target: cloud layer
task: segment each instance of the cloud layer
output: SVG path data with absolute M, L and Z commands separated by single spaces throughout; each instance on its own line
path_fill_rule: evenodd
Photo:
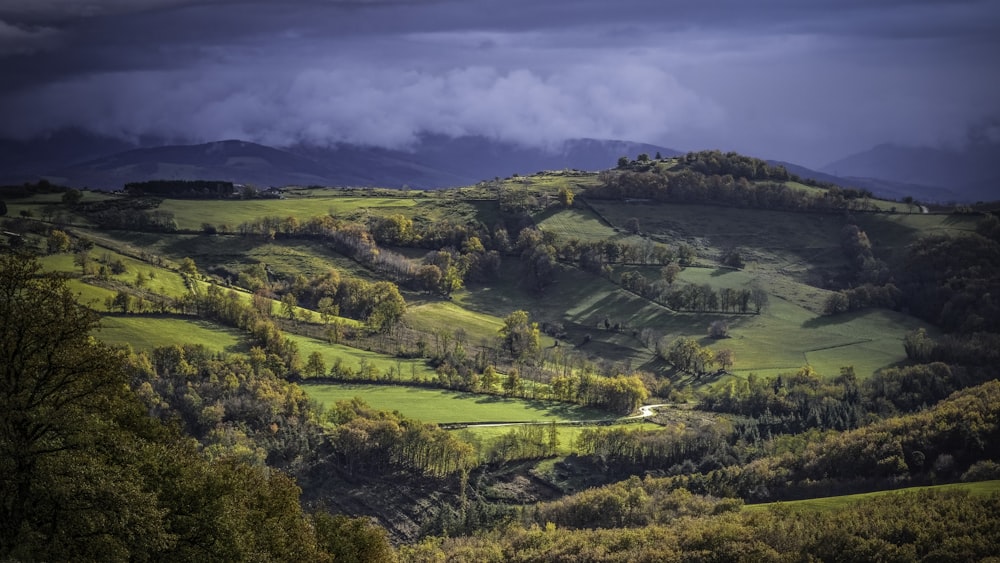
M 484 135 L 536 146 L 552 146 L 569 137 L 619 138 L 686 148 L 715 147 L 816 164 L 883 141 L 934 143 L 958 140 L 970 124 L 1000 113 L 1000 81 L 992 54 L 1000 51 L 1000 10 L 991 2 L 892 1 L 879 3 L 771 0 L 756 4 L 719 0 L 699 4 L 629 0 L 613 3 L 594 0 L 434 2 L 304 0 L 273 2 L 158 0 L 94 0 L 84 5 L 66 0 L 0 1 L 0 72 L 10 80 L 0 99 L 0 135 L 28 137 L 70 125 L 121 137 L 157 136 L 181 141 L 241 138 L 273 144 L 351 142 L 403 148 L 423 132 Z

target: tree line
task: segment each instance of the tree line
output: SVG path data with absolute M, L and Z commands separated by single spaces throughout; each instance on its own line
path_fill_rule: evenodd
M 681 492 L 665 494 L 647 491 L 643 483 L 626 482 L 607 491 L 589 492 L 571 507 L 561 510 L 553 504 L 537 511 L 538 517 L 490 533 L 436 539 L 399 549 L 401 561 L 445 560 L 459 562 L 591 561 L 597 563 L 709 561 L 778 562 L 792 560 L 838 561 L 969 561 L 993 557 L 1000 533 L 994 524 L 1000 516 L 1000 503 L 996 496 L 973 496 L 966 492 L 924 492 L 880 496 L 828 510 L 741 510 L 732 500 Z M 556 524 L 555 520 L 572 522 L 575 515 L 597 515 L 594 525 L 578 526 Z
M 585 196 L 594 199 L 644 199 L 663 202 L 712 203 L 752 208 L 815 211 L 854 210 L 870 211 L 875 209 L 870 200 L 872 194 L 864 190 L 846 189 L 830 186 L 819 192 L 810 192 L 789 186 L 783 183 L 792 179 L 784 169 L 772 167 L 760 161 L 731 153 L 725 155 L 711 151 L 700 153 L 690 153 L 680 159 L 680 165 L 669 169 L 649 162 L 633 165 L 629 163 L 617 170 L 600 173 L 601 185 L 586 189 Z

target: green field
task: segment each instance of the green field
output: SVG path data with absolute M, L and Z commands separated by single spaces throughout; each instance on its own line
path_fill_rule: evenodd
M 204 345 L 208 349 L 228 353 L 244 353 L 249 350 L 244 334 L 236 329 L 232 329 L 204 320 L 183 317 L 105 316 L 101 322 L 101 330 L 97 333 L 98 338 L 110 344 L 121 345 L 128 345 L 137 350 L 150 350 L 156 347 L 178 344 Z
M 314 352 L 319 352 L 322 356 L 328 370 L 339 358 L 343 365 L 357 371 L 363 362 L 368 365 L 372 366 L 381 374 L 387 373 L 391 370 L 396 374 L 395 378 L 401 380 L 408 381 L 412 380 L 414 375 L 424 379 L 430 378 L 436 375 L 423 359 L 403 359 L 337 344 L 331 344 L 317 339 L 285 332 L 285 336 L 297 344 L 300 356 L 303 362 Z
M 320 403 L 329 406 L 339 401 L 360 397 L 375 409 L 391 411 L 398 410 L 405 416 L 429 422 L 438 423 L 533 422 L 587 420 L 602 420 L 615 417 L 606 412 L 563 403 L 508 398 L 425 388 L 389 385 L 347 384 L 307 384 L 301 385 L 309 396 Z
M 550 215 L 537 223 L 540 229 L 556 233 L 561 237 L 567 240 L 572 239 L 577 239 L 584 242 L 591 242 L 617 238 L 624 238 L 625 235 L 619 233 L 605 223 L 590 210 L 583 208 L 564 210 Z
M 495 316 L 476 312 L 465 309 L 450 301 L 431 301 L 408 306 L 406 315 L 404 319 L 407 325 L 416 330 L 431 334 L 441 330 L 446 330 L 453 334 L 458 329 L 464 331 L 468 343 L 478 345 L 484 340 L 489 342 L 498 337 L 498 332 L 503 325 L 502 319 Z
M 984 496 L 1000 494 L 1000 480 L 986 481 L 929 486 L 913 487 L 895 490 L 801 500 L 748 505 L 743 508 L 747 510 L 785 509 L 809 511 L 826 511 L 838 509 L 860 501 L 885 495 L 914 493 L 921 491 L 950 491 L 955 490 L 966 491 L 973 495 Z
M 292 216 L 302 221 L 312 217 L 330 214 L 336 217 L 346 217 L 367 212 L 382 213 L 414 207 L 418 202 L 411 198 L 379 197 L 346 197 L 334 195 L 331 191 L 325 190 L 310 197 L 290 197 L 278 200 L 270 199 L 235 200 L 195 200 L 167 199 L 159 206 L 159 210 L 173 212 L 179 229 L 200 229 L 204 223 L 220 226 L 226 225 L 234 230 L 240 223 L 267 216 L 288 217 Z
M 559 444 L 558 449 L 558 455 L 569 455 L 577 452 L 575 445 L 578 437 L 586 429 L 608 429 L 620 426 L 624 426 L 631 430 L 655 430 L 663 428 L 656 424 L 639 422 L 634 422 L 621 425 L 593 425 L 561 424 L 557 426 Z M 471 426 L 464 428 L 456 429 L 451 431 L 463 440 L 486 445 L 516 428 L 516 426 Z

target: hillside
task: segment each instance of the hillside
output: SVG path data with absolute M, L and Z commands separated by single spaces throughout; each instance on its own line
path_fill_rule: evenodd
M 73 342 L 87 353 L 114 345 L 138 413 L 175 426 L 213 471 L 269 471 L 295 479 L 287 512 L 341 513 L 354 541 L 369 532 L 393 539 L 403 560 L 420 560 L 422 549 L 436 557 L 481 560 L 484 553 L 517 554 L 525 541 L 565 552 L 635 540 L 649 556 L 701 553 L 703 531 L 733 530 L 742 540 L 719 540 L 719 550 L 753 544 L 765 560 L 786 545 L 806 554 L 835 539 L 848 545 L 864 531 L 850 522 L 888 522 L 917 504 L 974 519 L 992 518 L 997 501 L 935 492 L 897 496 L 880 508 L 863 502 L 804 516 L 829 535 L 802 532 L 782 509 L 745 511 L 741 504 L 809 499 L 998 478 L 997 370 L 1000 231 L 996 217 L 969 212 L 936 215 L 856 189 L 810 182 L 766 161 L 733 153 L 703 151 L 680 155 L 647 153 L 598 172 L 570 170 L 515 174 L 442 190 L 288 188 L 277 198 L 170 199 L 37 186 L 5 200 L 3 257 L 13 265 L 27 252 L 85 307 L 79 314 L 101 320 L 103 329 Z M 143 149 L 98 161 L 109 170 L 125 170 L 152 155 L 202 169 L 291 170 L 304 177 L 323 172 L 320 157 L 233 141 L 192 147 Z M 995 533 L 982 529 L 979 543 L 948 522 L 931 516 L 920 520 L 979 554 Z M 173 507 L 168 486 L 151 487 L 150 462 L 136 453 L 135 486 L 148 489 L 159 507 Z M 589 158 L 625 146 L 583 143 L 567 153 Z M 933 555 L 934 545 L 909 537 L 905 548 Z M 474 143 L 462 166 L 479 167 L 473 154 L 488 148 Z M 623 550 L 603 547 L 591 559 L 610 560 Z M 442 141 L 442 163 L 462 148 Z M 154 440 L 133 417 L 128 432 Z M 772 530 L 796 528 L 783 545 Z M 858 555 L 879 554 L 880 540 Z

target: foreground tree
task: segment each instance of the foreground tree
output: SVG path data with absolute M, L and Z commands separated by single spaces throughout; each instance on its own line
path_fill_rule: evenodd
M 0 561 L 330 561 L 300 505 L 298 486 L 283 473 L 226 459 L 207 462 L 194 440 L 148 416 L 148 410 L 130 389 L 130 377 L 142 378 L 138 370 L 127 371 L 128 355 L 98 342 L 88 333 L 97 326 L 97 314 L 77 304 L 64 279 L 43 273 L 34 258 L 0 253 Z M 375 538 L 356 535 L 343 539 L 340 548 L 350 551 L 352 542 L 364 540 L 367 550 L 389 549 Z
M 111 552 L 129 547 L 111 540 L 125 525 L 146 532 L 162 518 L 144 490 L 133 486 L 135 479 L 121 467 L 105 466 L 100 457 L 83 454 L 98 445 L 109 446 L 108 452 L 120 453 L 125 446 L 114 447 L 104 440 L 116 437 L 121 421 L 101 416 L 108 412 L 127 418 L 127 382 L 122 369 L 122 354 L 96 342 L 88 335 L 98 322 L 97 314 L 78 305 L 62 278 L 41 274 L 38 262 L 18 255 L 1 255 L 0 260 L 0 494 L 0 560 L 10 557 L 34 559 L 37 553 L 57 555 L 59 545 L 99 544 Z

